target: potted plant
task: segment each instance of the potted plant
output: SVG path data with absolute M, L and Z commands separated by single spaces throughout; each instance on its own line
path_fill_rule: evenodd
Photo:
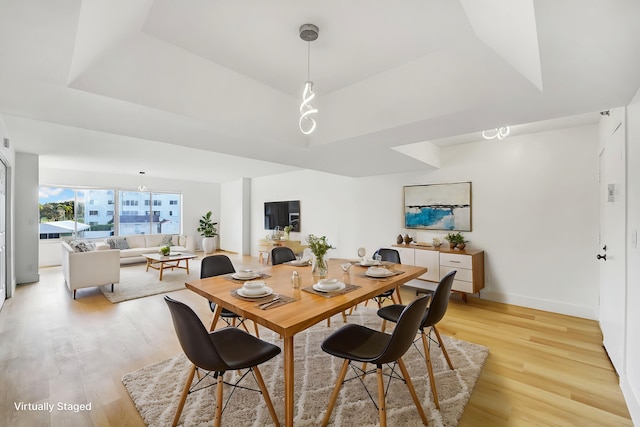
M 160 248 L 160 253 L 164 256 L 168 256 L 170 253 L 170 245 L 165 245 Z
M 458 247 L 459 249 L 463 249 L 465 247 L 466 241 L 459 231 L 458 233 L 449 233 L 445 236 L 445 240 L 449 242 L 451 250 L 452 249 Z
M 215 226 L 218 222 L 213 222 L 211 218 L 212 212 L 208 211 L 199 221 L 199 226 L 196 230 L 201 233 L 202 238 L 202 247 L 205 253 L 205 254 L 212 253 L 215 249 L 215 236 L 217 236 L 217 230 Z

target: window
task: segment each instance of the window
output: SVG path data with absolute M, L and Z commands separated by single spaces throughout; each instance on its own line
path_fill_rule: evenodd
M 97 238 L 110 235 L 113 231 L 113 218 L 100 217 L 100 211 L 95 209 L 85 211 L 85 205 L 96 205 L 107 204 L 110 199 L 113 204 L 112 196 L 108 195 L 106 190 L 77 190 L 69 188 L 41 186 L 39 190 L 40 227 L 40 239 L 56 239 L 74 236 L 88 238 Z M 92 217 L 91 221 L 87 220 L 90 215 Z
M 129 192 L 125 191 L 102 189 L 83 190 L 68 188 L 41 186 L 39 195 L 40 215 L 40 239 L 56 239 L 74 236 L 88 238 L 102 238 L 112 235 L 151 234 L 177 234 L 181 232 L 180 202 L 182 195 L 173 193 Z M 157 210 L 135 210 L 136 206 L 154 206 Z M 165 205 L 172 205 L 172 211 L 161 209 Z M 85 210 L 86 205 L 91 205 L 93 209 Z

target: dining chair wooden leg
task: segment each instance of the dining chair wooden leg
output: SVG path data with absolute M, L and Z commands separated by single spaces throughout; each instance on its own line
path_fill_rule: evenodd
M 255 335 L 258 339 L 259 337 L 259 332 L 258 323 L 254 322 L 253 322 L 254 323 Z
M 260 389 L 262 393 L 268 409 L 271 416 L 274 422 L 276 427 L 280 425 L 274 408 L 267 389 L 262 376 L 257 366 L 252 368 Z
M 344 324 L 345 323 L 347 323 L 346 311 L 342 311 L 342 316 Z
M 422 329 L 421 332 L 421 337 L 425 354 L 425 358 L 431 387 L 434 403 L 437 409 L 440 409 L 439 404 L 436 386 L 435 380 L 433 374 L 432 364 L 426 335 Z
M 378 396 L 378 406 L 380 421 L 380 427 L 387 427 L 386 418 L 385 395 L 384 388 L 384 384 L 382 372 L 382 366 L 378 365 L 376 370 L 377 374 Z
M 398 288 L 396 288 L 396 291 L 391 294 L 391 298 L 395 305 L 396 304 L 401 304 L 401 302 L 399 300 L 399 295 Z
M 330 318 L 327 318 L 327 327 L 330 327 Z
M 174 427 L 176 427 L 180 418 L 190 387 L 193 381 L 194 376 L 197 369 L 195 365 L 192 365 L 191 369 L 187 377 L 180 400 L 178 404 L 178 407 L 176 411 L 172 425 Z
M 428 421 L 425 413 L 424 412 L 421 404 L 411 380 L 403 360 L 401 357 L 398 361 L 398 365 L 404 378 L 412 398 L 420 416 L 424 424 L 428 426 Z
M 386 319 L 383 319 L 381 328 L 381 332 L 385 333 L 386 327 Z
M 447 352 L 445 347 L 438 330 L 436 326 L 432 326 L 432 327 L 436 335 L 437 339 L 439 343 L 444 356 L 451 370 L 454 370 L 454 368 Z
M 333 392 L 330 399 L 326 414 L 323 420 L 322 425 L 324 427 L 328 426 L 327 425 L 339 393 L 346 375 L 349 364 L 349 360 L 345 359 L 338 378 Z
M 223 405 L 223 373 L 219 371 L 217 380 L 216 401 L 216 408 L 214 422 L 214 427 L 221 427 L 222 403 Z
M 244 328 L 247 333 L 250 333 L 245 323 L 245 321 L 242 321 L 241 324 L 243 328 Z
M 395 290 L 394 294 L 398 295 L 397 296 L 398 302 L 399 304 L 403 304 L 402 301 L 400 291 L 400 287 L 396 287 Z

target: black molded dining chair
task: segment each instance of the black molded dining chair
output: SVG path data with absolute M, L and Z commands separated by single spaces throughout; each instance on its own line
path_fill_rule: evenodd
M 432 330 L 435 334 L 437 339 L 437 343 L 441 349 L 450 369 L 454 369 L 436 325 L 444 316 L 448 307 L 452 285 L 456 274 L 456 269 L 442 277 L 434 292 L 429 306 L 424 314 L 423 320 L 419 328 L 421 338 L 423 345 L 423 349 L 429 375 L 435 407 L 439 409 L 439 403 L 430 354 L 430 343 L 435 341 L 431 336 Z M 378 315 L 386 320 L 397 322 L 401 315 L 405 306 L 401 305 L 392 305 L 378 309 Z M 424 333 L 428 327 L 428 334 Z
M 196 370 L 201 369 L 208 372 L 216 381 L 216 403 L 214 423 L 216 427 L 220 427 L 223 407 L 223 385 L 228 385 L 234 388 L 224 406 L 228 403 L 236 387 L 261 392 L 275 425 L 279 427 L 279 422 L 262 376 L 257 366 L 278 355 L 281 351 L 279 347 L 255 337 L 237 328 L 224 328 L 212 332 L 208 332 L 194 311 L 185 304 L 166 296 L 164 298 L 169 308 L 177 336 L 185 355 L 193 364 L 184 387 L 172 425 L 177 426 L 188 394 L 207 387 L 201 384 L 206 376 L 192 385 Z M 225 382 L 223 378 L 227 370 L 248 370 L 233 384 Z M 259 386 L 259 390 L 237 385 L 251 372 Z
M 390 379 L 404 379 L 412 399 L 424 424 L 428 422 L 403 361 L 402 357 L 411 345 L 421 323 L 428 303 L 428 295 L 415 300 L 405 308 L 398 319 L 398 324 L 391 335 L 356 324 L 348 324 L 340 328 L 325 339 L 321 346 L 322 350 L 336 357 L 344 359 L 343 365 L 329 403 L 322 425 L 327 425 L 340 390 L 344 383 L 348 367 L 351 366 L 358 377 L 368 373 L 357 367 L 353 362 L 371 363 L 376 365 L 378 392 L 378 404 L 371 398 L 379 413 L 381 427 L 386 427 L 385 395 L 382 364 L 392 364 L 391 373 L 387 374 Z M 402 378 L 398 376 L 394 369 L 396 365 L 400 368 Z
M 296 257 L 292 249 L 288 247 L 282 246 L 280 247 L 276 247 L 272 249 L 271 254 L 272 265 L 276 265 L 284 263 L 290 261 L 296 260 Z
M 387 299 L 391 299 L 395 303 L 402 304 L 399 287 L 384 292 L 374 297 L 373 300 L 375 300 L 378 305 L 378 308 L 381 308 L 383 303 Z M 374 260 L 376 255 L 380 255 L 382 261 L 390 262 L 392 263 L 401 264 L 400 256 L 399 251 L 394 249 L 384 248 L 379 248 L 374 254 Z M 396 299 L 394 296 L 397 296 L 397 301 Z
M 208 256 L 202 259 L 201 266 L 200 278 L 212 277 L 226 274 L 235 273 L 236 271 L 230 259 L 225 255 L 214 255 L 212 256 Z M 235 321 L 238 320 L 240 325 L 248 332 L 249 332 L 245 324 L 245 319 L 232 311 L 222 308 L 220 315 L 221 319 L 230 326 L 236 326 Z M 215 312 L 216 305 L 213 301 L 209 301 L 209 305 L 212 312 Z M 258 338 L 259 336 L 258 325 L 254 323 L 255 333 Z

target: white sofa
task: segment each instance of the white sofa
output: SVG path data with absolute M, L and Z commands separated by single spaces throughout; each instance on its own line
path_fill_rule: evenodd
M 165 242 L 170 242 L 171 252 L 188 252 L 193 253 L 195 250 L 195 244 L 194 239 L 190 236 L 174 234 L 138 234 L 132 235 L 105 238 L 104 242 L 96 243 L 96 249 L 99 251 L 119 249 L 120 263 L 125 264 L 142 262 L 146 262 L 146 258 L 141 255 L 145 254 L 158 252 Z
M 73 291 L 73 298 L 76 299 L 76 289 L 112 284 L 111 290 L 113 291 L 114 284 L 120 282 L 120 250 L 104 250 L 100 251 L 94 250 L 86 252 L 75 252 L 73 248 L 66 242 L 62 242 L 62 269 L 65 281 L 70 291 Z

